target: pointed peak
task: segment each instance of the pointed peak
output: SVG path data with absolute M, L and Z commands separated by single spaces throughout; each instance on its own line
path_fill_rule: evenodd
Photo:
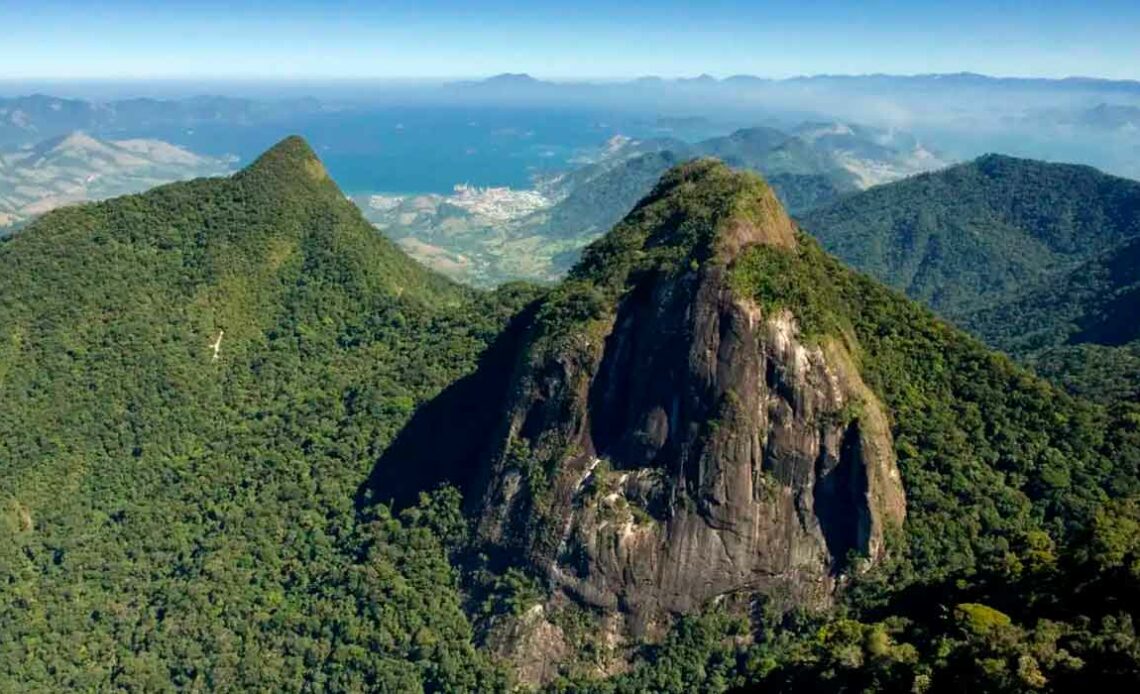
M 319 158 L 304 138 L 293 134 L 283 139 L 260 156 L 241 172 L 241 176 L 270 175 L 302 176 L 313 181 L 327 181 L 329 176 Z
M 757 174 L 733 170 L 719 160 L 703 158 L 683 163 L 666 172 L 652 191 L 613 230 L 586 249 L 571 276 L 607 283 L 623 283 L 628 273 L 651 268 L 679 269 L 711 261 L 726 266 L 731 264 L 744 248 L 759 244 L 788 249 L 796 247 L 795 226 L 770 187 Z

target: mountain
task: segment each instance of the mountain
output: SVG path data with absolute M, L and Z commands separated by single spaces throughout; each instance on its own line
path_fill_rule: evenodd
M 1083 77 L 1045 78 L 1030 78 L 993 76 L 968 72 L 953 73 L 932 73 L 905 75 L 882 74 L 846 75 L 814 75 L 789 78 L 787 82 L 810 83 L 863 84 L 867 86 L 922 90 L 951 87 L 1001 88 L 1017 90 L 1055 90 L 1059 92 L 1076 92 L 1106 89 L 1126 94 L 1140 93 L 1140 80 L 1118 80 Z
M 519 85 L 538 84 L 540 81 L 525 73 L 503 73 L 483 80 L 481 84 L 498 84 Z
M 1098 399 L 1137 398 L 1138 348 L 1134 341 L 1136 239 L 1140 239 L 1140 182 L 1110 176 L 1090 168 L 989 155 L 967 164 L 872 189 L 804 215 L 803 224 L 830 250 L 849 263 L 906 292 L 985 340 L 989 345 L 1007 352 L 1075 392 Z
M 1109 410 L 1066 395 L 884 286 L 843 266 L 797 229 L 765 182 L 708 159 L 675 166 L 614 230 L 589 246 L 567 278 L 517 318 L 513 336 L 470 382 L 418 412 L 394 449 L 426 452 L 410 487 L 385 459 L 370 481 L 371 494 L 408 504 L 416 490 L 446 482 L 461 487 L 475 530 L 473 551 L 510 580 L 497 584 L 501 603 L 478 627 L 488 646 L 528 683 L 550 683 L 556 691 L 691 691 L 753 684 L 766 691 L 912 691 L 938 681 L 938 690 L 1014 691 L 1027 680 L 1063 689 L 1085 677 L 1122 687 L 1139 673 L 1136 649 L 1111 655 L 1096 645 L 1111 632 L 1127 640 L 1132 609 L 1118 603 L 1139 578 L 1093 546 L 1133 526 L 1140 457 L 1140 418 L 1134 407 Z M 479 423 L 446 442 L 436 434 L 442 423 L 467 419 L 466 388 L 490 410 Z M 1139 556 L 1135 541 L 1122 540 L 1120 558 Z
M 850 354 L 837 343 L 809 356 L 790 315 L 767 315 L 745 298 L 734 298 L 730 267 L 746 247 L 795 248 L 794 227 L 772 192 L 759 181 L 706 160 L 673 169 L 612 233 L 588 250 L 568 281 L 540 308 L 499 430 L 506 435 L 492 461 L 478 516 L 480 537 L 543 570 L 553 587 L 598 610 L 620 609 L 632 635 L 642 635 L 667 623 L 669 614 L 691 613 L 713 598 L 747 587 L 807 604 L 826 598 L 832 577 L 845 571 L 849 550 L 881 559 L 884 535 L 900 528 L 906 508 L 883 410 L 854 370 Z M 860 400 L 866 417 L 851 422 L 839 414 Z
M 837 162 L 842 169 L 855 178 L 856 187 L 863 189 L 901 179 L 919 173 L 945 168 L 948 162 L 924 146 L 920 140 L 912 134 L 892 128 L 880 129 L 854 124 L 834 122 L 802 123 L 792 131 L 797 138 L 811 144 L 814 149 L 825 152 Z
M 591 87 L 600 91 L 609 87 L 624 88 L 640 85 L 665 89 L 676 86 L 697 86 L 705 88 L 782 86 L 800 88 L 841 88 L 876 93 L 881 91 L 927 94 L 935 90 L 961 89 L 982 92 L 1001 92 L 1012 93 L 1029 92 L 1065 95 L 1089 93 L 1110 93 L 1128 96 L 1140 95 L 1140 81 L 1104 79 L 1084 77 L 1048 78 L 1028 78 L 995 76 L 966 72 L 953 73 L 895 74 L 820 74 L 799 76 L 782 79 L 773 79 L 744 74 L 734 75 L 721 80 L 707 73 L 692 77 L 663 78 L 658 76 L 645 76 L 622 82 L 595 83 L 578 81 L 564 82 L 543 82 L 524 74 L 505 73 L 482 80 L 473 84 L 501 81 L 538 82 L 564 88 Z M 461 82 L 454 84 L 467 85 L 473 82 Z
M 1140 129 L 1140 107 L 1127 105 L 1102 103 L 1079 114 L 1077 121 L 1080 125 L 1112 131 L 1135 132 Z
M 989 155 L 939 172 L 923 174 L 852 195 L 802 216 L 802 224 L 831 252 L 853 266 L 870 274 L 954 319 L 1074 267 L 1140 234 L 1140 183 L 1107 175 L 1088 167 Z
M 1124 135 L 1135 134 L 1140 128 L 1140 107 L 1134 105 L 1102 102 L 1092 107 L 1068 108 L 1052 108 L 1030 113 L 1028 118 L 1045 125 L 1060 126 L 1070 128 L 1086 128 L 1093 132 L 1114 133 Z
M 23 97 L 9 98 L 0 98 L 0 146 L 21 145 L 39 141 L 70 132 L 90 128 L 96 118 L 96 109 L 90 102 L 74 99 L 61 99 L 38 94 Z
M 915 140 L 869 128 L 838 123 L 826 124 L 804 123 L 789 134 L 773 128 L 757 127 L 740 129 L 726 136 L 712 138 L 693 144 L 664 140 L 637 143 L 642 152 L 653 147 L 671 152 L 680 159 L 704 156 L 719 158 L 731 166 L 757 171 L 766 177 L 783 202 L 795 215 L 831 201 L 844 193 L 857 191 L 878 183 L 942 167 L 944 163 L 927 151 Z M 653 184 L 650 180 L 641 191 L 646 195 Z M 613 219 L 615 223 L 624 211 Z M 624 163 L 632 166 L 632 159 Z
M 0 154 L 0 227 L 11 225 L 60 206 L 106 198 L 147 189 L 163 183 L 206 175 L 225 173 L 231 166 L 228 160 L 197 155 L 185 149 L 161 141 L 140 139 L 112 141 L 102 141 L 80 131 L 41 142 L 32 147 Z
M 136 98 L 101 101 L 62 98 L 41 94 L 0 98 L 0 148 L 21 147 L 80 131 L 104 138 L 138 137 L 138 133 L 171 133 L 210 123 L 222 123 L 235 127 L 318 113 L 322 105 L 314 99 L 256 100 L 217 96 L 198 96 L 181 99 Z
M 259 689 L 496 690 L 504 681 L 471 643 L 471 632 L 440 537 L 457 529 L 446 494 L 399 519 L 381 510 L 358 516 L 352 498 L 377 457 L 418 404 L 473 367 L 478 354 L 518 305 L 511 292 L 477 296 L 414 263 L 359 215 L 303 141 L 291 137 L 234 176 L 170 184 L 142 194 L 49 212 L 0 244 L 0 579 L 0 689 Z

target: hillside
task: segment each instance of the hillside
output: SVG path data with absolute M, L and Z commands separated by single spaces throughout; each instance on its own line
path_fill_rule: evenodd
M 1059 277 L 1052 277 L 1006 301 L 966 316 L 962 325 L 989 343 L 1031 364 L 1039 372 L 1086 396 L 1109 401 L 1121 398 L 1140 399 L 1140 237 L 1110 250 Z
M 230 161 L 201 156 L 162 141 L 140 139 L 113 141 L 100 140 L 79 131 L 38 143 L 34 146 L 0 154 L 0 228 L 28 220 L 34 216 L 65 205 L 96 200 L 142 191 L 163 183 L 202 176 L 226 173 L 230 167 Z
M 574 191 L 580 195 L 602 196 L 603 204 L 591 209 L 593 215 L 606 214 L 609 222 L 604 229 L 616 224 L 633 205 L 651 190 L 657 179 L 676 162 L 703 156 L 719 158 L 730 166 L 761 172 L 793 215 L 834 200 L 842 193 L 856 191 L 868 186 L 859 175 L 861 166 L 880 167 L 885 181 L 939 166 L 937 159 L 925 163 L 911 162 L 908 149 L 875 144 L 873 133 L 866 129 L 854 130 L 837 124 L 831 127 L 845 130 L 847 136 L 842 138 L 805 126 L 792 136 L 774 128 L 760 127 L 740 129 L 728 135 L 691 144 L 668 140 L 630 143 L 642 157 L 626 159 L 603 169 L 605 176 L 580 177 Z M 555 237 L 573 236 L 589 240 L 594 228 L 582 229 L 567 210 L 553 227 Z M 637 196 L 605 194 L 619 180 L 623 191 L 637 191 Z M 651 160 L 659 169 L 654 177 L 648 176 L 645 169 Z M 581 208 L 569 198 L 561 205 Z
M 803 216 L 803 223 L 831 253 L 920 300 L 996 348 L 1009 353 L 1071 391 L 1105 401 L 1137 397 L 1140 350 L 1127 333 L 1135 325 L 1136 239 L 1140 237 L 1140 183 L 1106 175 L 1088 167 L 1054 164 L 990 155 L 971 163 L 868 190 Z
M 391 691 L 495 689 L 503 680 L 471 644 L 471 633 L 440 538 L 463 529 L 448 514 L 456 502 L 446 495 L 399 521 L 382 510 L 358 516 L 351 500 L 378 456 L 417 404 L 474 366 L 475 358 L 518 303 L 511 294 L 475 296 L 417 265 L 374 230 L 342 195 L 304 141 L 291 137 L 233 177 L 170 184 L 147 193 L 50 212 L 0 244 L 0 585 L 0 686 L 1 690 L 376 689 Z
M 1105 639 L 1129 639 L 1132 610 L 1120 602 L 1138 578 L 1129 568 L 1138 546 L 1122 536 L 1136 519 L 1136 501 L 1111 501 L 1139 491 L 1140 413 L 1126 407 L 1110 411 L 1065 395 L 876 281 L 849 270 L 794 227 L 765 183 L 706 160 L 675 167 L 610 233 L 587 248 L 578 266 L 526 318 L 514 355 L 495 362 L 517 365 L 500 394 L 485 390 L 499 418 L 433 452 L 436 480 L 460 485 L 476 524 L 477 551 L 513 574 L 508 612 L 491 621 L 489 643 L 527 679 L 570 691 L 689 691 L 759 683 L 763 690 L 1017 691 L 1020 685 L 1066 687 L 1079 680 L 1123 686 L 1136 681 L 1138 651 L 1105 649 Z M 439 402 L 433 421 L 457 421 L 456 403 Z M 597 675 L 621 670 L 633 651 L 634 669 L 603 683 Z M 660 644 L 637 652 L 641 638 Z
M 970 163 L 876 187 L 801 216 L 803 225 L 830 251 L 844 261 L 954 319 L 1074 268 L 1140 233 L 1140 183 L 1103 174 L 1089 167 L 1041 162 L 989 154 Z

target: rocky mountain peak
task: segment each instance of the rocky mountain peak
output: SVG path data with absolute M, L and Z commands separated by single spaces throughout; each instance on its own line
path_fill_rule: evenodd
M 796 253 L 794 226 L 768 187 L 756 176 L 738 173 L 713 160 L 699 160 L 674 168 L 622 223 L 589 249 L 569 280 L 541 305 L 522 347 L 502 422 L 475 497 L 479 536 L 490 546 L 546 575 L 557 595 L 623 615 L 622 631 L 639 635 L 659 631 L 676 614 L 690 613 L 711 600 L 739 592 L 762 592 L 801 604 L 827 604 L 837 577 L 853 569 L 852 553 L 876 561 L 884 555 L 886 530 L 902 525 L 905 503 L 886 411 L 862 380 L 850 349 L 841 337 L 810 340 L 801 335 L 795 306 L 766 310 L 733 289 L 732 268 L 747 248 L 763 245 L 777 253 Z

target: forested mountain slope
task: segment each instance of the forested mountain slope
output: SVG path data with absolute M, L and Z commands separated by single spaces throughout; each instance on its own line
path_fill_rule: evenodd
M 1140 241 L 1138 237 L 1100 255 L 1061 277 L 1047 279 L 1010 300 L 965 316 L 962 325 L 989 343 L 1031 364 L 1041 373 L 1061 382 L 1071 390 L 1105 401 L 1122 398 L 1140 399 Z
M 1134 343 L 1137 309 L 1137 241 L 1140 237 L 1140 183 L 1103 174 L 1091 168 L 988 155 L 968 164 L 871 189 L 804 215 L 804 224 L 826 248 L 854 266 L 924 302 L 949 319 L 1075 393 L 1105 401 L 1140 398 L 1140 346 Z
M 1056 273 L 1068 271 L 1131 238 L 1140 236 L 1140 183 L 1102 173 L 1090 167 L 1040 162 L 989 154 L 972 162 L 876 187 L 804 215 L 801 222 L 828 250 L 844 261 L 954 319 L 1014 294 Z
M 286 139 L 237 176 L 168 185 L 144 194 L 54 211 L 0 244 L 0 690 L 322 689 L 449 690 L 493 688 L 504 681 L 475 648 L 440 536 L 462 529 L 446 496 L 430 511 L 398 521 L 385 514 L 358 516 L 353 492 L 416 405 L 473 366 L 477 356 L 519 302 L 509 293 L 475 296 L 413 262 L 372 228 L 340 193 L 304 141 Z

